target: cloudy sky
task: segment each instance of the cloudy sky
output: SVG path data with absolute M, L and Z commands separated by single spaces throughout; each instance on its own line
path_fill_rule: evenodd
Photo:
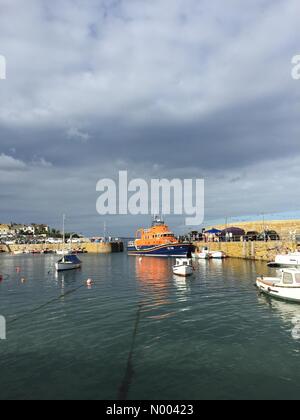
M 300 81 L 291 79 L 292 57 L 300 52 L 300 0 L 53 0 L 0 0 L 0 53 L 7 59 L 7 80 L 0 80 L 0 221 L 43 222 L 59 227 L 62 213 L 67 213 L 70 229 L 90 234 L 102 233 L 103 218 L 96 214 L 96 183 L 100 178 L 115 177 L 119 170 L 127 169 L 132 177 L 197 177 L 206 179 L 206 221 L 228 217 L 299 210 L 300 148 Z M 138 218 L 108 217 L 107 221 L 112 234 L 130 234 L 142 220 Z M 170 218 L 173 227 L 183 222 Z

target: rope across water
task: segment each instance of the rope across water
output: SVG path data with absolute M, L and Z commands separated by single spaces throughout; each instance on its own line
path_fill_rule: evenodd
M 51 304 L 64 298 L 76 292 L 82 288 L 87 286 L 83 284 L 75 288 L 64 293 L 55 298 L 53 298 L 45 303 L 34 308 L 26 312 L 21 315 L 19 315 L 15 318 L 7 322 L 7 326 L 15 323 L 21 319 L 30 315 L 46 307 Z

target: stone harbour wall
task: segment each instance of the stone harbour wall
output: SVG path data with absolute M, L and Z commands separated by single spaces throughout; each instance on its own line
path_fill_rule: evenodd
M 224 242 L 214 243 L 196 242 L 195 245 L 200 250 L 204 247 L 208 247 L 212 251 L 222 251 L 226 253 L 228 257 L 244 259 L 251 260 L 266 261 L 270 262 L 274 261 L 276 255 L 281 254 L 285 254 L 289 252 L 293 252 L 297 250 L 298 246 L 295 242 L 270 241 L 268 242 Z
M 113 243 L 93 243 L 73 244 L 72 247 L 73 250 L 85 250 L 89 253 L 104 254 L 108 254 L 118 252 L 124 252 L 124 246 L 122 242 L 115 242 Z M 32 245 L 0 245 L 0 252 L 6 252 L 31 251 L 29 252 L 35 251 L 50 250 L 54 251 L 62 249 L 62 244 L 40 244 L 36 245 L 34 244 Z M 66 245 L 66 249 L 68 249 L 70 245 Z

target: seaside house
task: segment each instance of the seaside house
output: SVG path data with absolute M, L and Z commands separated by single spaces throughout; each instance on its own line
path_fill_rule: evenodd
M 35 227 L 31 225 L 18 224 L 14 224 L 13 223 L 11 231 L 12 229 L 16 235 L 26 234 L 30 235 L 34 235 L 35 233 Z
M 6 236 L 10 234 L 10 227 L 11 229 L 10 225 L 6 224 L 0 224 L 0 236 Z

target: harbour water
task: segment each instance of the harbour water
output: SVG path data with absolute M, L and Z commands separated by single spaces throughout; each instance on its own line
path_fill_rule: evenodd
M 0 341 L 0 399 L 266 399 L 298 399 L 300 394 L 300 305 L 281 302 L 259 295 L 254 285 L 256 274 L 275 274 L 262 263 L 232 259 L 225 261 L 197 261 L 195 275 L 187 280 L 173 277 L 172 260 L 129 257 L 123 254 L 99 255 L 81 255 L 83 270 L 57 275 L 53 269 L 56 256 L 0 256 L 0 272 L 4 277 L 0 285 L 0 314 L 7 318 L 7 341 Z M 84 281 L 91 277 L 95 283 L 92 288 L 87 288 Z

